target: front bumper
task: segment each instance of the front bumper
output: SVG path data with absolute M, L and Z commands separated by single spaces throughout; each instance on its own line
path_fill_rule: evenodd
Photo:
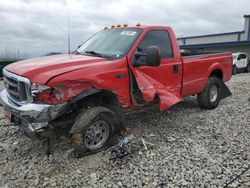
M 27 136 L 31 137 L 35 136 L 35 132 L 41 130 L 42 128 L 47 127 L 48 123 L 66 112 L 68 106 L 67 102 L 56 105 L 38 104 L 30 103 L 22 104 L 20 105 L 15 103 L 9 96 L 5 88 L 0 94 L 0 103 L 2 104 L 6 111 L 10 112 L 12 116 L 19 119 L 21 122 L 20 128 L 22 129 Z

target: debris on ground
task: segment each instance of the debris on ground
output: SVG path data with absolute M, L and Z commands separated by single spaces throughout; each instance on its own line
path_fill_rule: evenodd
M 167 137 L 167 142 L 171 144 L 175 141 L 175 140 L 172 135 L 171 135 Z
M 143 139 L 141 139 L 143 145 L 145 150 L 148 151 L 148 149 L 147 145 L 153 146 L 155 145 L 151 143 L 146 141 Z
M 120 140 L 118 144 L 113 147 L 111 151 L 112 157 L 111 156 L 110 160 L 121 160 L 128 155 L 132 154 L 131 150 L 128 145 L 128 143 L 132 141 L 135 138 L 133 134 L 131 134 L 129 135 L 121 140 Z

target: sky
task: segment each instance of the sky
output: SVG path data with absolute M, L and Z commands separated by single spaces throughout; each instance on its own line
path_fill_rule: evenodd
M 198 35 L 238 31 L 243 30 L 243 15 L 250 14 L 250 5 L 249 0 L 239 0 L 235 1 L 229 0 L 105 0 L 24 0 L 0 0 L 0 56 L 12 56 L 26 58 L 41 56 L 49 52 L 67 52 L 68 18 L 69 16 L 69 27 L 71 42 L 71 49 L 76 49 L 77 46 L 87 40 L 90 36 L 106 27 L 115 24 L 122 24 L 135 25 L 138 21 L 143 25 L 160 25 L 171 26 L 174 30 L 177 37 Z

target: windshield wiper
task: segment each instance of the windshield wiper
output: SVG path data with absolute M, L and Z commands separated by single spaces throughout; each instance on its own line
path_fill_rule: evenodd
M 85 53 L 95 55 L 101 57 L 105 56 L 104 55 L 104 54 L 99 53 L 95 51 L 85 51 Z
M 73 53 L 73 54 L 77 55 L 80 54 L 76 49 Z
M 93 51 L 85 51 L 85 53 L 94 55 L 100 57 L 108 57 L 112 58 L 115 56 L 113 55 L 108 54 L 104 54 L 91 50 Z

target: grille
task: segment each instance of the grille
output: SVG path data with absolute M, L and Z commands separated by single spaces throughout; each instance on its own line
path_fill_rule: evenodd
M 3 70 L 4 81 L 5 87 L 11 99 L 16 102 L 26 102 L 30 101 L 31 97 L 30 92 L 30 81 L 26 78 L 18 76 L 5 70 Z

